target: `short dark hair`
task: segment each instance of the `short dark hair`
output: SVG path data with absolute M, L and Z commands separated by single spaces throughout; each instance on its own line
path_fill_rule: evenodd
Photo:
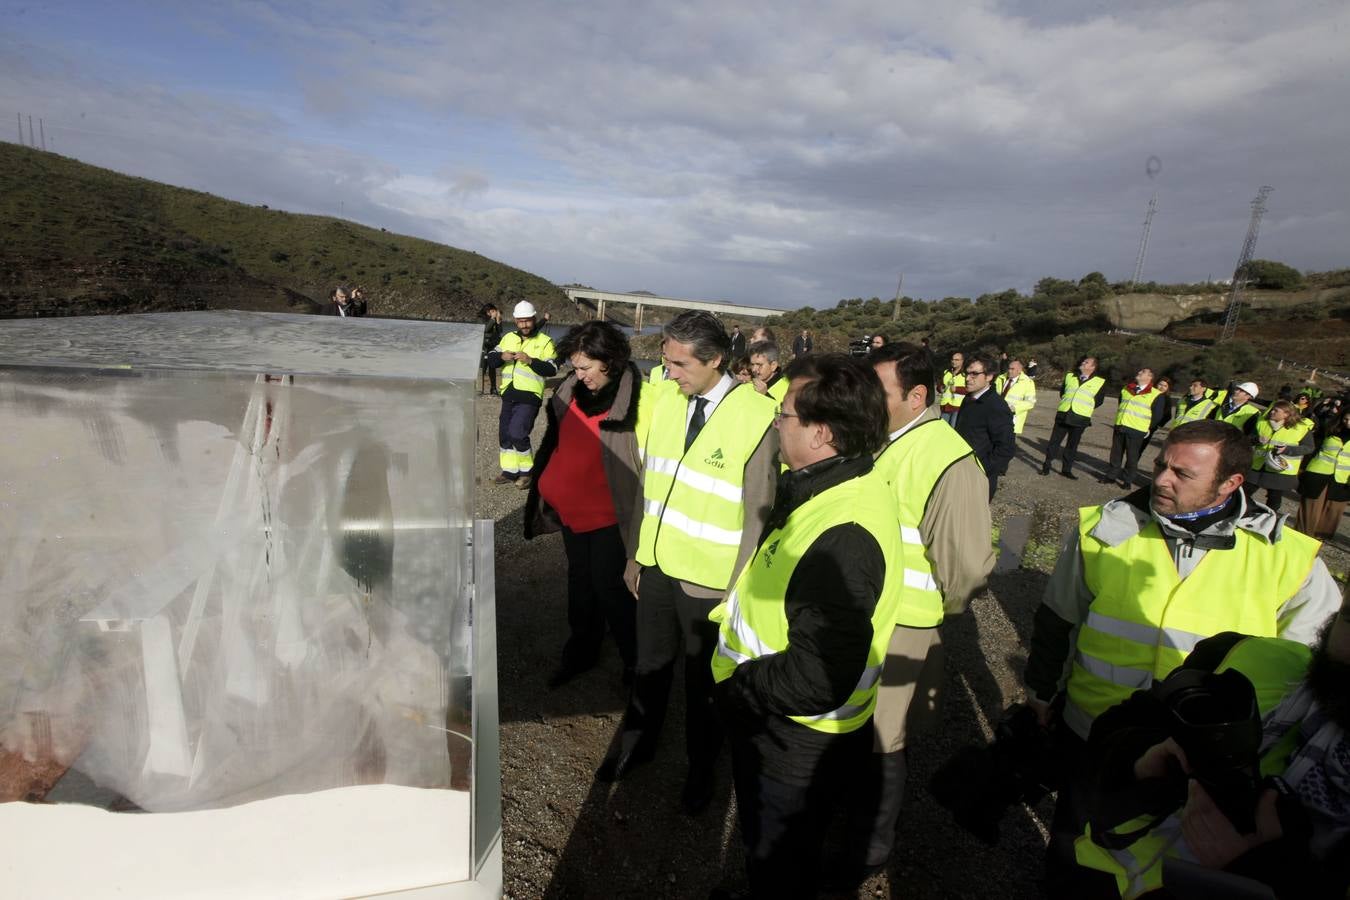
M 880 332 L 872 334 L 872 339 L 880 338 L 882 342 L 882 346 L 885 346 L 889 343 L 885 334 Z
M 615 325 L 600 320 L 591 320 L 572 327 L 556 345 L 556 351 L 559 359 L 566 360 L 578 352 L 600 363 L 607 374 L 620 372 L 627 366 L 631 358 L 631 348 L 627 336 Z
M 896 377 L 906 397 L 917 387 L 924 387 L 926 391 L 926 402 L 930 405 L 936 400 L 935 375 L 932 355 L 926 350 L 904 342 L 897 342 L 884 345 L 873 352 L 867 359 L 872 366 L 893 362 L 896 366 Z
M 1248 438 L 1240 429 L 1230 423 L 1214 420 L 1199 420 L 1184 423 L 1173 428 L 1167 436 L 1163 450 L 1175 444 L 1198 443 L 1216 445 L 1219 452 L 1219 469 L 1215 481 L 1216 485 L 1236 474 L 1245 474 L 1252 466 L 1252 448 Z
M 761 355 L 773 363 L 779 361 L 779 350 L 776 342 L 768 340 L 761 340 L 750 344 L 747 351 L 747 356 Z
M 881 448 L 887 439 L 889 415 L 882 386 L 870 362 L 838 353 L 801 356 L 790 363 L 784 376 L 790 381 L 803 378 L 805 382 L 795 396 L 795 413 L 803 424 L 824 424 L 830 427 L 834 439 L 831 445 L 839 455 L 849 457 L 872 453 Z
M 999 367 L 993 356 L 989 352 L 980 351 L 968 355 L 964 357 L 964 361 L 967 366 L 972 362 L 979 363 L 987 375 L 992 378 L 999 374 Z
M 690 345 L 692 353 L 698 361 L 707 364 L 720 355 L 719 371 L 726 372 L 730 359 L 731 341 L 720 320 L 710 312 L 699 310 L 689 310 L 679 314 L 664 326 L 662 332 L 663 339 Z

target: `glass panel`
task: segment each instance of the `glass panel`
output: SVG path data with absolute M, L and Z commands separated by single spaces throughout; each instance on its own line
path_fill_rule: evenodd
M 482 331 L 471 326 L 229 313 L 0 322 L 0 666 L 0 801 L 0 811 L 0 844 L 38 855 L 48 843 L 67 864 L 73 845 L 101 880 L 124 868 L 122 885 L 169 897 L 228 888 L 231 895 L 374 893 L 471 877 L 470 614 L 474 383 Z M 51 871 L 34 860 L 35 876 L 50 884 Z M 245 364 L 231 372 L 226 361 L 236 351 Z

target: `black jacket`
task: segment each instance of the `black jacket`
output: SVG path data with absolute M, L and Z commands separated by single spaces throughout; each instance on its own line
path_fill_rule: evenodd
M 960 407 L 955 424 L 955 429 L 969 444 L 987 473 L 992 476 L 1000 476 L 1006 473 L 1007 467 L 1015 453 L 1015 438 L 1012 413 L 1005 400 L 990 387 L 976 399 L 967 393 Z
M 875 538 L 860 525 L 848 522 L 826 529 L 802 556 L 792 574 L 783 599 L 790 643 L 784 651 L 739 665 L 719 687 L 719 699 L 730 730 L 758 750 L 762 772 L 790 784 L 810 784 L 822 760 L 840 736 L 823 733 L 794 722 L 786 716 L 824 713 L 841 705 L 854 690 L 872 639 L 871 618 L 885 581 L 886 561 Z M 834 457 L 781 475 L 773 507 L 759 539 L 788 522 L 791 513 L 813 496 L 870 471 L 871 456 L 849 458 Z

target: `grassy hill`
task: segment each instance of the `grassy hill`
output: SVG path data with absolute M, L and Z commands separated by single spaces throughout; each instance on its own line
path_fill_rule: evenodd
M 1115 381 L 1124 380 L 1145 364 L 1186 384 L 1196 374 L 1220 384 L 1237 374 L 1264 384 L 1301 386 L 1311 371 L 1290 364 L 1295 361 L 1315 368 L 1350 372 L 1350 270 L 1306 275 L 1297 287 L 1285 292 L 1300 303 L 1282 308 L 1276 291 L 1260 291 L 1267 308 L 1244 309 L 1235 341 L 1216 345 L 1222 313 L 1210 311 L 1169 325 L 1160 336 L 1114 333 L 1105 301 L 1135 291 L 1165 296 L 1214 292 L 1215 285 L 1111 285 L 1097 272 L 1076 281 L 1042 278 L 1030 296 L 1011 290 L 969 298 L 950 298 L 932 301 L 846 298 L 830 310 L 801 309 L 768 321 L 783 345 L 802 328 L 813 329 L 817 350 L 843 350 L 851 339 L 880 332 L 892 340 L 918 341 L 925 336 L 944 362 L 952 351 L 988 350 L 1035 358 L 1054 379 L 1081 355 L 1097 354 L 1106 373 Z M 1326 298 L 1304 303 L 1309 295 Z
M 546 280 L 474 253 L 337 219 L 266 209 L 125 175 L 12 144 L 0 143 L 0 302 L 0 317 L 88 314 L 217 308 L 304 312 L 325 301 L 338 282 L 365 286 L 372 314 L 448 320 L 473 320 L 481 303 L 528 299 L 557 318 L 571 317 L 571 307 L 563 293 Z

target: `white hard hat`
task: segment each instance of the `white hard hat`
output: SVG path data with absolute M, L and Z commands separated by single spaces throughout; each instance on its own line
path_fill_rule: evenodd
M 535 307 L 528 301 L 521 301 L 516 304 L 513 310 L 513 318 L 534 318 L 537 314 Z
M 1244 382 L 1236 385 L 1235 390 L 1241 390 L 1249 394 L 1252 399 L 1256 399 L 1258 395 L 1258 386 L 1252 382 Z

